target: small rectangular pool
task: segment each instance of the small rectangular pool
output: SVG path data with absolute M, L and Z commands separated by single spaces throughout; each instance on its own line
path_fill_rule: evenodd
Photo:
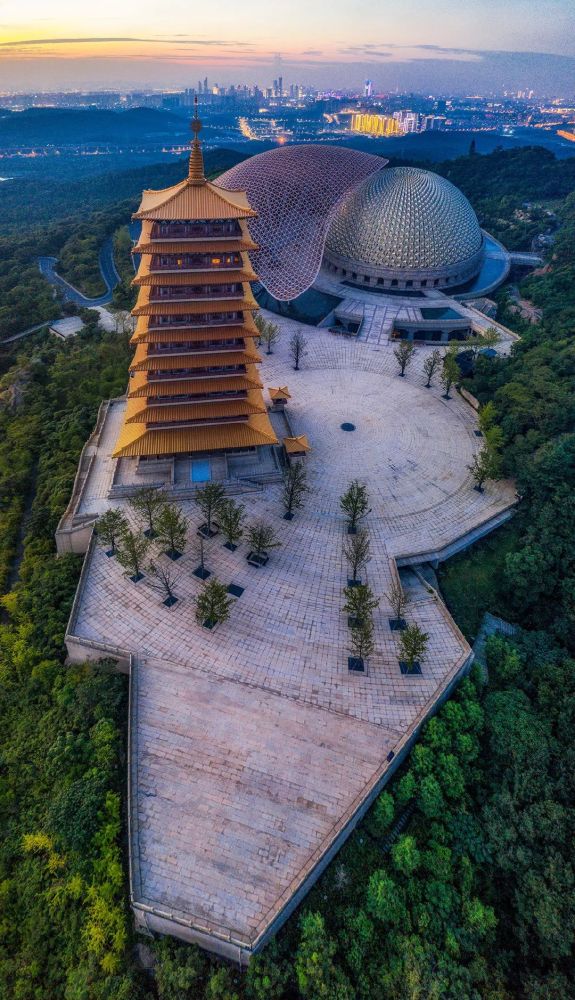
M 191 461 L 190 474 L 190 478 L 193 483 L 201 483 L 209 481 L 211 478 L 211 468 L 209 459 L 198 459 Z

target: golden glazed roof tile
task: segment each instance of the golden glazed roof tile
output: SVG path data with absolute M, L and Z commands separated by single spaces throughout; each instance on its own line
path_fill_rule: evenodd
M 303 452 L 309 452 L 311 449 L 307 436 L 305 434 L 293 437 L 285 437 L 283 441 L 287 454 L 300 454 Z
M 265 405 L 246 399 L 240 399 L 216 400 L 212 402 L 180 403 L 165 405 L 146 406 L 142 407 L 140 400 L 138 410 L 130 416 L 126 417 L 126 423 L 151 424 L 172 421 L 180 421 L 205 420 L 236 416 L 240 417 L 258 413 L 265 413 Z
M 246 324 L 236 326 L 218 327 L 175 328 L 171 330 L 142 330 L 132 336 L 131 343 L 135 344 L 140 343 L 158 344 L 165 343 L 190 343 L 217 340 L 230 340 L 240 338 L 248 338 L 253 339 L 258 336 L 257 330 L 251 330 Z
M 147 345 L 138 345 L 130 369 L 132 371 L 167 371 L 184 369 L 199 369 L 234 365 L 253 364 L 261 361 L 260 354 L 246 346 L 245 350 L 208 351 L 200 353 L 192 353 L 149 355 L 145 349 Z
M 138 273 L 132 281 L 132 285 L 139 286 L 179 286 L 183 285 L 196 286 L 200 285 L 215 286 L 234 283 L 244 283 L 258 280 L 254 270 L 248 269 L 231 269 L 217 270 L 193 270 L 176 272 L 163 270 L 145 273 Z
M 189 177 L 177 184 L 161 190 L 144 190 L 141 203 L 133 218 L 151 220 L 194 220 L 245 219 L 258 215 L 250 206 L 245 192 L 225 190 L 208 181 L 198 184 L 191 182 Z
M 203 451 L 226 450 L 264 445 L 276 444 L 277 440 L 267 414 L 255 414 L 246 422 L 204 426 L 195 428 L 144 430 L 142 425 L 124 423 L 112 457 L 130 457 L 178 454 Z
M 242 298 L 229 298 L 225 299 L 207 298 L 182 302 L 175 300 L 166 300 L 150 301 L 148 285 L 140 289 L 136 306 L 132 311 L 132 315 L 136 316 L 173 315 L 195 315 L 224 313 L 229 312 L 256 311 L 259 307 L 251 291 L 246 291 Z
M 138 371 L 130 380 L 128 391 L 128 399 L 156 398 L 162 396 L 172 396 L 191 394 L 223 393 L 255 389 L 261 389 L 262 385 L 257 376 L 257 369 L 252 365 L 248 365 L 245 374 L 215 375 L 210 377 L 203 375 L 197 378 L 173 379 L 167 379 L 159 381 L 149 381 L 146 372 Z

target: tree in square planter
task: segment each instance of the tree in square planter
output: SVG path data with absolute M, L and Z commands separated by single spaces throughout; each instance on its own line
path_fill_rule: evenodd
M 358 575 L 370 560 L 370 543 L 368 534 L 365 529 L 360 529 L 357 534 L 348 538 L 344 544 L 344 555 L 348 563 L 349 570 L 348 583 L 348 588 L 354 588 L 361 584 L 361 580 Z
M 144 561 L 150 545 L 149 540 L 143 533 L 135 532 L 128 528 L 122 534 L 117 552 L 117 560 L 123 568 L 125 574 L 132 582 L 137 583 L 142 579 L 144 575 L 142 571 L 144 565 Z
M 186 545 L 188 525 L 180 507 L 173 503 L 168 503 L 163 507 L 156 520 L 156 543 L 173 562 L 179 559 L 183 553 Z
M 169 608 L 173 606 L 177 603 L 178 599 L 174 592 L 175 585 L 178 579 L 172 567 L 159 564 L 152 561 L 148 566 L 148 582 L 150 587 L 159 591 L 163 598 L 163 604 Z
M 295 371 L 300 371 L 300 365 L 307 353 L 307 341 L 301 329 L 297 329 L 293 334 L 289 342 L 289 351 L 294 364 L 293 365 Z
M 399 643 L 400 663 L 400 667 L 402 674 L 421 674 L 421 663 L 428 648 L 429 635 L 421 630 L 417 624 L 410 625 L 401 633 Z
M 394 355 L 399 367 L 399 375 L 404 378 L 406 370 L 412 362 L 415 352 L 414 344 L 410 341 L 406 340 L 401 340 L 397 347 L 394 350 Z
M 471 464 L 467 466 L 475 483 L 474 489 L 479 492 L 483 492 L 483 485 L 486 480 L 495 480 L 501 476 L 501 458 L 497 451 L 487 442 L 473 457 Z
M 157 487 L 143 487 L 131 498 L 129 502 L 132 509 L 140 521 L 145 525 L 144 534 L 148 539 L 153 539 L 156 535 L 156 521 L 167 500 L 165 492 Z
M 441 366 L 442 362 L 442 354 L 438 349 L 434 349 L 432 353 L 425 359 L 423 366 L 423 371 L 427 379 L 425 386 L 427 388 L 431 388 L 433 379 L 436 372 Z
M 259 344 L 264 343 L 266 346 L 266 353 L 269 355 L 273 354 L 272 347 L 279 339 L 280 330 L 278 325 L 266 319 L 259 314 L 255 317 L 255 321 L 258 331 L 258 338 Z
M 284 519 L 289 520 L 293 519 L 294 511 L 300 509 L 303 504 L 305 496 L 310 490 L 307 480 L 307 472 L 303 462 L 295 462 L 294 464 L 287 467 L 283 475 L 282 498 L 285 512 Z
M 205 566 L 204 549 L 204 538 L 200 533 L 199 540 L 199 556 L 200 560 L 199 564 L 193 572 L 193 575 L 204 581 L 211 575 L 209 570 L 207 570 Z
M 374 650 L 373 627 L 373 623 L 370 616 L 365 616 L 361 624 L 350 629 L 350 650 L 351 654 L 348 658 L 348 668 L 350 672 L 365 672 L 366 661 Z
M 258 568 L 265 566 L 269 559 L 269 551 L 274 548 L 280 547 L 281 543 L 276 537 L 275 532 L 272 526 L 263 522 L 256 522 L 248 528 L 247 537 L 250 548 L 250 550 L 246 558 L 249 564 Z
M 122 534 L 128 529 L 129 525 L 122 511 L 116 508 L 110 508 L 98 518 L 96 525 L 96 534 L 98 539 L 103 545 L 107 547 L 106 554 L 108 557 L 112 557 L 116 554 L 117 546 L 121 539 Z
M 197 491 L 194 498 L 206 521 L 198 527 L 198 534 L 203 535 L 204 538 L 210 538 L 219 532 L 219 525 L 213 519 L 218 512 L 221 504 L 225 498 L 225 491 L 222 485 L 216 482 L 208 482 L 205 486 Z
M 367 486 L 357 480 L 353 480 L 350 484 L 346 492 L 340 497 L 340 507 L 348 519 L 348 534 L 357 534 L 359 521 L 365 517 L 370 511 Z
M 228 593 L 226 586 L 215 578 L 206 583 L 196 598 L 196 605 L 195 616 L 197 623 L 206 628 L 211 629 L 218 624 L 228 620 L 234 600 Z
M 391 631 L 403 631 L 408 626 L 404 616 L 409 599 L 402 586 L 400 580 L 394 580 L 390 589 L 386 596 L 391 606 L 393 617 L 388 619 Z
M 447 400 L 451 398 L 450 391 L 452 385 L 458 381 L 460 374 L 459 366 L 456 359 L 458 350 L 450 348 L 444 356 L 442 369 L 440 375 L 440 380 L 444 389 L 443 398 Z
M 372 613 L 379 605 L 380 601 L 374 595 L 370 587 L 366 584 L 359 584 L 358 586 L 352 587 L 346 587 L 344 590 L 345 602 L 343 610 L 348 616 L 348 626 L 351 628 L 359 628 L 367 618 L 371 619 Z
M 221 530 L 226 540 L 223 546 L 233 553 L 244 534 L 242 524 L 245 511 L 245 506 L 240 504 L 236 504 L 234 500 L 230 498 L 225 498 L 221 503 L 218 509 L 218 517 Z

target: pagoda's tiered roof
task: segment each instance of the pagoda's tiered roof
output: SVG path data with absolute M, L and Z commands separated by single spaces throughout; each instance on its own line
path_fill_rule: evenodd
M 258 307 L 249 283 L 257 279 L 245 250 L 254 246 L 244 221 L 255 215 L 244 192 L 219 189 L 205 179 L 198 133 L 200 125 L 196 116 L 188 178 L 162 191 L 145 191 L 136 218 L 143 219 L 142 234 L 133 251 L 142 254 L 134 283 L 138 288 L 138 299 L 132 314 L 139 318 L 131 341 L 135 345 L 124 424 L 114 454 L 118 457 L 146 457 L 251 448 L 278 443 L 263 400 L 256 366 L 262 360 L 253 343 L 258 333 L 252 314 Z M 215 257 L 198 268 L 159 269 L 152 272 L 150 254 L 190 255 L 199 253 Z M 155 298 L 154 287 L 190 287 L 190 298 Z M 173 222 L 186 231 L 193 230 L 204 235 L 155 239 L 159 229 L 164 233 Z M 222 222 L 217 231 L 238 228 L 237 235 L 209 236 L 211 224 Z M 190 318 L 179 326 L 158 322 L 162 316 Z M 241 262 L 231 257 L 226 268 L 221 266 L 221 254 L 241 253 Z M 225 285 L 235 285 L 238 289 L 226 298 Z M 196 322 L 202 315 L 211 316 L 208 325 Z M 240 314 L 237 323 L 229 320 L 230 313 Z M 200 299 L 193 290 L 205 286 Z

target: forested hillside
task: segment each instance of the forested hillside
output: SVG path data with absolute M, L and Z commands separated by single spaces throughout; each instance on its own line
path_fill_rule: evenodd
M 575 197 L 572 193 L 557 208 L 560 225 L 550 270 L 523 283 L 522 292 L 544 309 L 541 324 L 518 323 L 522 337 L 509 359 L 479 360 L 471 387 L 483 402 L 492 401 L 503 434 L 505 470 L 516 477 L 522 500 L 512 524 L 445 566 L 439 578 L 455 618 L 471 636 L 484 609 L 505 616 L 523 628 L 513 640 L 489 640 L 487 680 L 476 669 L 426 728 L 412 755 L 283 930 L 244 973 L 169 939 L 150 944 L 156 965 L 152 977 L 137 968 L 127 900 L 125 838 L 122 827 L 125 762 L 126 684 L 108 666 L 68 668 L 62 641 L 81 562 L 74 557 L 55 559 L 53 531 L 68 499 L 80 450 L 93 425 L 100 400 L 124 390 L 130 353 L 126 337 L 90 328 L 69 344 L 38 334 L 0 355 L 0 592 L 5 592 L 0 637 L 0 859 L 0 996 L 9 1000 L 393 1000 L 573 1000 L 575 944 L 575 752 L 572 739 L 575 726 L 575 407 Z M 509 212 L 533 195 L 539 161 L 541 188 L 549 181 L 554 199 L 575 186 L 570 167 L 518 153 L 466 158 L 450 166 L 482 212 Z M 53 234 L 35 239 L 23 233 L 20 244 L 23 303 L 38 290 L 25 256 L 55 243 Z M 491 171 L 507 185 L 489 192 Z M 3 244 L 9 274 L 18 266 Z

